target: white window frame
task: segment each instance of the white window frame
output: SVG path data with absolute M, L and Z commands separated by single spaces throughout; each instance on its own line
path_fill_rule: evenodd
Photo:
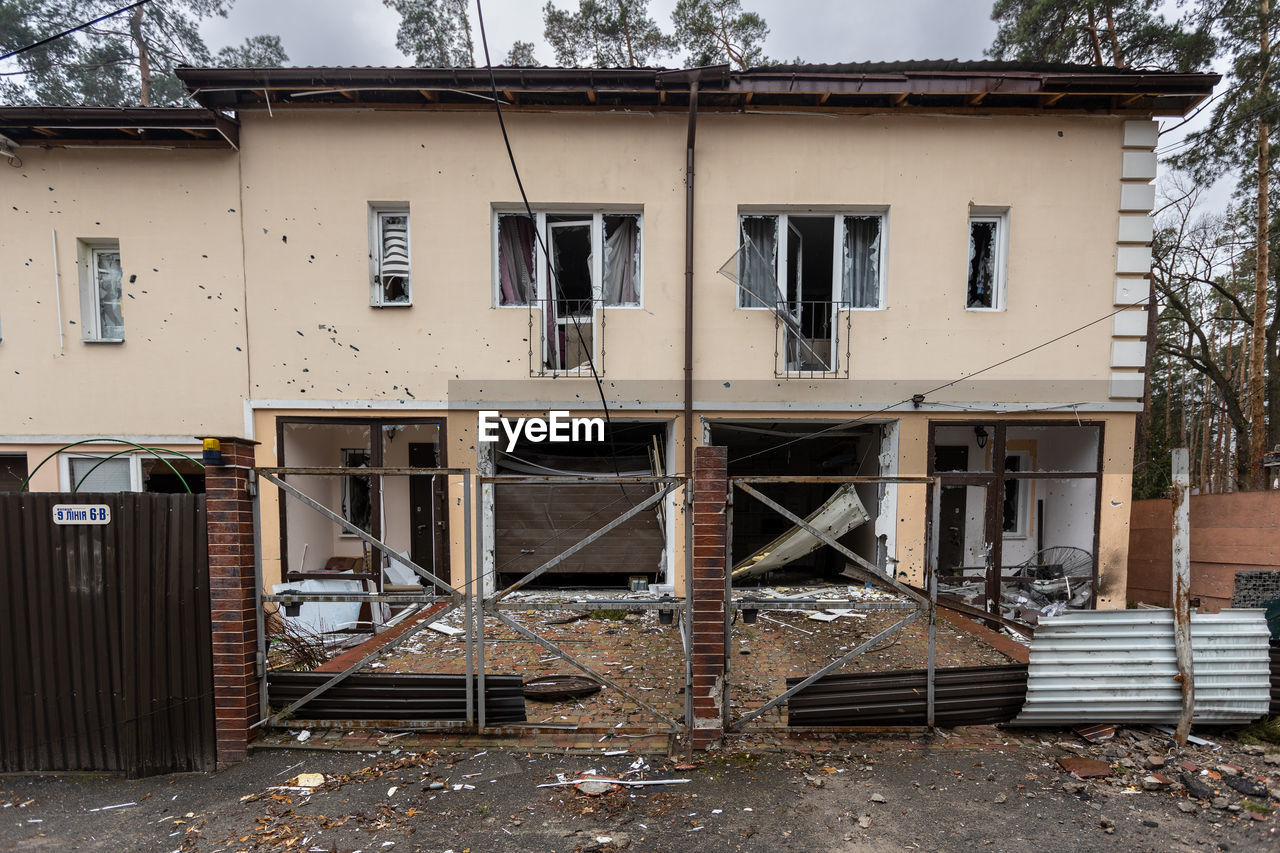
M 122 269 L 121 290 L 121 315 L 123 319 L 125 277 L 123 273 L 123 254 L 118 239 L 107 238 L 77 239 L 77 260 L 81 306 L 81 340 L 85 343 L 96 343 L 119 344 L 125 341 L 124 335 L 117 337 L 103 337 L 101 325 L 101 290 L 98 277 L 98 256 L 103 253 L 114 253 L 120 256 Z
M 409 202 L 370 202 L 369 207 L 369 262 L 370 306 L 380 308 L 403 308 L 412 307 L 413 299 L 412 223 Z M 382 222 L 386 217 L 403 216 L 406 221 L 406 235 L 409 270 L 405 286 L 406 298 L 402 301 L 386 301 L 384 297 L 384 288 L 381 279 L 381 264 L 383 244 L 382 235 Z
M 966 235 L 965 268 L 963 294 L 966 311 L 979 312 L 1000 312 L 1006 310 L 1008 252 L 1010 221 L 1009 208 L 971 206 L 967 222 Z M 996 224 L 996 238 L 994 250 L 994 275 L 992 307 L 979 306 L 971 308 L 968 304 L 968 278 L 969 254 L 972 244 L 972 224 L 982 222 L 990 222 Z
M 790 300 L 787 271 L 789 232 L 789 217 L 812 218 L 831 217 L 833 221 L 833 268 L 830 299 L 833 303 L 840 302 L 843 272 L 844 222 L 845 217 L 878 217 L 880 221 L 880 246 L 879 250 L 877 304 L 873 307 L 844 306 L 841 310 L 865 312 L 887 310 L 887 274 L 886 270 L 888 253 L 889 212 L 886 207 L 871 208 L 843 208 L 836 210 L 790 210 L 741 208 L 737 220 L 737 236 L 741 239 L 743 219 L 747 217 L 776 217 L 778 225 L 778 241 L 775 273 L 780 295 L 784 301 Z M 755 311 L 773 311 L 769 306 L 752 306 L 743 304 L 746 293 L 743 288 L 735 286 L 735 306 L 738 310 Z M 745 248 L 739 243 L 739 251 Z
M 149 452 L 136 451 L 128 454 L 114 455 L 108 452 L 66 452 L 58 454 L 59 485 L 62 491 L 70 492 L 74 485 L 72 478 L 71 458 L 100 460 L 113 457 L 112 461 L 121 460 L 128 463 L 130 478 L 130 492 L 144 492 L 146 479 L 142 466 L 147 459 L 159 463 L 162 458 L 175 462 L 185 458 L 175 452 L 160 452 L 158 456 Z
M 109 453 L 61 453 L 59 459 L 60 489 L 65 492 L 71 492 L 76 485 L 72 480 L 72 459 L 84 459 L 103 460 L 113 455 Z M 143 488 L 141 468 L 141 456 L 135 452 L 130 454 L 116 456 L 111 461 L 119 460 L 127 464 L 129 472 L 130 482 L 129 492 L 141 492 Z
M 602 310 L 643 310 L 645 295 L 644 278 L 645 231 L 643 211 L 632 208 L 593 208 L 589 210 L 547 208 L 534 211 L 536 237 L 534 265 L 534 300 L 540 303 L 547 301 L 550 280 L 549 259 L 543 249 L 551 246 L 551 229 L 557 225 L 570 225 L 574 223 L 548 222 L 548 217 L 565 217 L 580 216 L 583 222 L 590 221 L 592 250 L 592 301 Z M 604 216 L 636 216 L 639 239 L 639 256 L 637 264 L 637 303 L 603 305 Z M 527 217 L 527 211 L 513 208 L 494 208 L 491 218 L 491 304 L 493 308 L 527 310 L 529 305 L 504 305 L 501 301 L 501 286 L 499 270 L 499 217 L 514 215 Z

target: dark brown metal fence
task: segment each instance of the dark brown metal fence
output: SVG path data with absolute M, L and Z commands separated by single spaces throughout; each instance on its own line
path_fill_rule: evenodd
M 827 675 L 791 698 L 788 704 L 788 725 L 796 726 L 926 726 L 926 672 L 922 670 L 900 670 L 891 672 Z M 1026 699 L 1028 666 L 1024 664 L 984 667 L 938 667 L 935 676 L 935 717 L 937 725 L 946 727 L 1007 722 L 1019 713 Z M 802 679 L 788 679 L 788 686 L 799 683 Z
M 0 650 L 0 771 L 121 770 L 134 777 L 215 767 L 211 638 L 205 502 L 203 495 L 163 494 L 0 493 Z M 54 525 L 52 508 L 59 503 L 107 505 L 112 520 L 106 525 Z

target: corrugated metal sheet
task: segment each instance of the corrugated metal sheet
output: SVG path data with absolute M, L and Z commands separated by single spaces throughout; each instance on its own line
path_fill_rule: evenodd
M 827 675 L 789 699 L 787 721 L 790 726 L 922 726 L 926 724 L 926 670 L 903 670 L 894 672 Z M 935 723 L 944 727 L 997 723 L 1010 721 L 1023 705 L 1027 688 L 1027 666 L 1017 664 L 991 667 L 939 667 L 935 673 Z M 803 679 L 788 679 L 788 689 Z
M 1273 645 L 1270 650 L 1270 704 L 1269 715 L 1280 715 L 1280 646 Z
M 383 719 L 462 722 L 466 719 L 466 676 L 460 674 L 356 673 L 328 689 L 298 709 L 293 716 L 297 719 L 335 719 L 362 720 Z M 485 716 L 487 724 L 497 725 L 526 721 L 522 677 L 517 675 L 487 675 L 485 679 Z M 332 677 L 332 673 L 272 671 L 267 676 L 269 702 L 274 706 L 282 707 L 298 699 Z
M 123 770 L 132 776 L 215 769 L 212 646 L 204 496 L 184 494 L 0 493 L 0 771 Z M 51 508 L 58 503 L 106 504 L 112 520 L 106 525 L 54 525 Z
M 1119 610 L 1115 611 L 1076 611 L 1041 620 L 1031 645 L 1027 702 L 1014 724 L 1059 725 L 1093 722 L 1136 723 L 1177 723 L 1180 699 L 1174 644 L 1172 610 Z M 1261 609 L 1240 609 L 1191 616 L 1195 694 L 1195 724 L 1245 723 L 1266 714 L 1270 700 L 1269 632 Z

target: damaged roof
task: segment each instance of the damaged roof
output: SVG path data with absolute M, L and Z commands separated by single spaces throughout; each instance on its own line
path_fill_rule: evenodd
M 21 145 L 60 147 L 136 145 L 173 148 L 238 148 L 238 123 L 234 118 L 202 108 L 147 107 L 127 108 L 72 106 L 0 106 L 0 134 Z
M 1185 114 L 1211 94 L 1221 75 L 1210 73 L 1183 73 L 1043 63 L 940 60 L 768 66 L 733 72 L 727 65 L 690 69 L 622 68 L 501 67 L 487 68 L 344 67 L 274 68 L 178 68 L 177 73 L 190 95 L 203 106 L 216 111 L 310 106 L 406 109 L 482 109 L 491 102 L 494 81 L 504 104 L 514 108 L 646 109 L 687 109 L 693 81 L 698 80 L 699 111 L 728 112 L 804 109 L 831 112 L 1091 113 L 1140 116 Z

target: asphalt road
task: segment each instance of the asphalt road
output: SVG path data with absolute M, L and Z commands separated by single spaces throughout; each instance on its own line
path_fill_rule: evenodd
M 1053 765 L 1060 748 L 1024 744 L 1006 749 L 949 749 L 929 739 L 845 743 L 824 757 L 740 751 L 698 758 L 696 769 L 677 770 L 673 759 L 634 756 L 537 755 L 510 751 L 363 754 L 288 750 L 258 752 L 244 764 L 216 774 L 186 774 L 131 781 L 104 773 L 0 777 L 0 850 L 222 851 L 455 851 L 700 851 L 1010 851 L 1101 851 L 1280 850 L 1276 814 L 1261 821 L 1209 809 L 1185 814 L 1169 791 L 1124 794 L 1089 785 L 1068 794 L 1072 781 Z M 689 783 L 627 788 L 591 797 L 572 787 L 536 787 L 590 770 L 642 780 L 688 778 Z M 300 773 L 325 773 L 326 783 L 311 794 L 288 788 Z

